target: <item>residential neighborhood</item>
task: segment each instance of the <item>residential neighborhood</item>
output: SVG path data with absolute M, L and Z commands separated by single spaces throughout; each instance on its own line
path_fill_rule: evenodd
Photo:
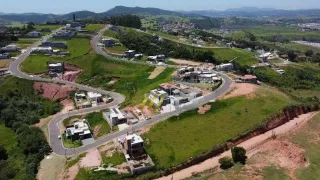
M 273 2 L 255 3 L 246 1 L 232 2 L 202 2 L 180 1 L 167 3 L 141 2 L 121 3 L 129 6 L 115 6 L 118 2 L 57 2 L 51 3 L 30 1 L 6 2 L 0 15 L 0 179 L 77 180 L 121 180 L 172 180 L 233 179 L 295 179 L 318 179 L 319 150 L 320 106 L 320 37 L 319 22 L 320 12 L 316 3 L 304 2 L 279 2 L 275 6 Z

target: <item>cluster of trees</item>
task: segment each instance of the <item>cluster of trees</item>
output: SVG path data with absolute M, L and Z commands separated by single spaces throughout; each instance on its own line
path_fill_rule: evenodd
M 254 69 L 254 73 L 261 81 L 266 82 L 278 87 L 288 89 L 292 89 L 296 90 L 299 89 L 312 90 L 316 90 L 320 88 L 319 83 L 320 85 L 320 74 L 319 70 L 311 68 L 303 67 L 305 68 L 293 67 L 288 67 L 284 68 L 285 72 L 285 73 L 281 75 L 276 72 L 273 70 L 267 67 L 260 67 Z
M 34 94 L 33 87 L 33 82 L 12 77 L 1 79 L 0 86 L 1 91 L 0 96 L 0 121 L 5 124 L 5 126 L 12 129 L 16 134 L 18 143 L 16 148 L 12 150 L 8 153 L 4 148 L 0 147 L 0 179 L 9 179 L 14 177 L 19 174 L 19 179 L 33 179 L 37 173 L 40 162 L 51 150 L 41 129 L 31 126 L 33 124 L 38 123 L 40 118 L 59 112 L 61 108 L 59 103 L 46 100 L 41 97 Z M 19 169 L 19 160 L 15 161 L 15 156 L 18 156 L 24 160 L 23 162 L 22 169 Z
M 121 32 L 119 38 L 120 42 L 124 45 L 129 49 L 137 50 L 135 51 L 139 52 L 144 53 L 151 56 L 152 55 L 163 54 L 170 57 L 176 58 L 191 59 L 199 61 L 204 61 L 215 62 L 215 60 L 213 52 L 209 50 L 205 50 L 187 46 L 176 43 L 165 39 L 159 40 L 150 35 L 130 30 Z
M 1 47 L 5 46 L 9 44 L 13 41 L 18 41 L 18 39 L 17 35 L 23 35 L 28 33 L 34 29 L 35 24 L 32 22 L 30 22 L 25 25 L 21 27 L 6 27 L 5 32 L 0 34 L 0 47 Z
M 135 15 L 122 15 L 120 16 L 112 16 L 109 20 L 110 23 L 114 25 L 121 26 L 130 27 L 138 29 L 140 29 L 142 25 L 141 22 L 140 17 Z
M 202 18 L 194 18 L 190 19 L 190 22 L 195 24 L 197 28 L 201 29 L 205 29 L 220 28 L 223 22 L 223 18 L 214 18 L 208 17 L 204 17 Z
M 232 157 L 233 158 L 231 158 L 227 156 L 219 159 L 220 167 L 222 169 L 228 169 L 234 166 L 234 163 L 240 163 L 244 165 L 246 162 L 247 158 L 246 154 L 246 150 L 244 148 L 240 147 L 235 147 L 231 149 Z

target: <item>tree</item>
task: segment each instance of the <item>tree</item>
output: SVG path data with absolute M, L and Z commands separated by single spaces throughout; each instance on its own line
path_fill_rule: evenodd
M 305 54 L 305 55 L 309 57 L 313 56 L 314 53 L 313 50 L 310 49 L 306 51 Z
M 242 147 L 235 147 L 231 149 L 232 154 L 232 158 L 234 162 L 235 163 L 240 162 L 241 164 L 245 164 L 247 158 L 246 154 L 246 150 Z
M 232 158 L 231 158 L 227 156 L 219 159 L 220 167 L 222 169 L 227 169 L 231 168 L 234 164 L 233 163 Z
M 297 56 L 294 51 L 290 50 L 287 52 L 288 58 L 290 61 L 294 61 L 295 60 Z
M 5 146 L 0 146 L 0 160 L 7 160 L 8 158 L 8 154 L 5 148 L 3 147 Z

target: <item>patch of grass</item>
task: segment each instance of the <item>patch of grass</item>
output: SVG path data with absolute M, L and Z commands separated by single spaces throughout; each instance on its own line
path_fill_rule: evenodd
M 95 180 L 111 180 L 128 179 L 125 177 L 130 177 L 130 174 L 117 174 L 117 172 L 103 171 L 94 172 L 94 171 L 89 169 L 81 168 L 75 179 L 76 180 L 86 180 L 90 179 Z
M 10 129 L 6 127 L 5 126 L 4 124 L 0 123 L 0 146 L 3 146 L 8 150 L 17 145 L 16 134 Z
M 114 152 L 111 157 L 107 157 L 103 154 L 100 156 L 102 156 L 102 160 L 104 164 L 108 165 L 110 163 L 114 165 L 115 166 L 116 166 L 123 163 L 123 162 L 127 162 L 126 161 L 124 154 L 121 152 L 117 152 L 119 151 L 115 152 Z
M 94 112 L 96 113 L 92 113 L 85 116 L 85 119 L 87 119 L 89 123 L 91 128 L 92 128 L 92 131 L 99 126 L 100 126 L 99 132 L 97 136 L 95 137 L 97 138 L 107 134 L 111 132 L 111 128 L 110 127 L 106 121 L 103 117 L 103 116 L 102 112 Z
M 37 31 L 39 31 L 44 28 L 48 28 L 52 31 L 56 30 L 62 26 L 58 25 L 36 25 L 35 27 Z M 42 37 L 44 35 L 50 34 L 50 32 L 41 32 Z
M 85 157 L 87 153 L 83 153 L 81 154 L 75 158 L 67 162 L 66 167 L 66 169 L 68 169 L 75 165 L 76 164 L 83 158 Z
M 0 68 L 7 68 L 12 61 L 11 59 L 4 59 L 0 60 Z
M 125 46 L 115 46 L 113 47 L 109 47 L 106 49 L 111 50 L 119 51 L 124 53 L 127 49 Z
M 25 72 L 29 73 L 38 74 L 47 72 L 47 62 L 63 62 L 88 54 L 91 48 L 90 46 L 90 42 L 88 38 L 73 38 L 70 40 L 66 40 L 68 48 L 67 51 L 69 51 L 70 55 L 69 56 L 61 57 L 54 57 L 42 55 L 41 54 L 35 55 L 30 55 L 26 60 L 22 62 L 21 67 L 21 69 Z
M 160 31 L 156 31 L 148 30 L 149 33 L 156 34 L 162 37 L 174 40 L 178 40 L 179 38 L 179 36 L 177 36 L 165 33 Z
M 97 32 L 106 26 L 103 24 L 90 24 L 86 26 L 85 29 L 91 32 Z
M 320 165 L 320 156 L 319 158 L 320 150 L 320 144 L 318 138 L 320 134 L 319 132 L 320 124 L 320 116 L 318 113 L 318 115 L 308 122 L 306 126 L 305 126 L 297 132 L 296 132 L 292 138 L 294 143 L 298 144 L 301 147 L 306 151 L 305 155 L 307 159 L 310 164 L 308 167 L 297 169 L 296 173 L 295 174 L 297 178 L 297 179 L 301 180 L 318 179 L 320 174 L 319 163 Z
M 284 171 L 286 170 L 278 168 L 274 166 L 267 166 L 269 167 L 265 167 L 262 172 L 263 174 L 264 180 L 289 180 L 291 179 Z
M 281 110 L 293 101 L 289 98 L 281 94 L 276 94 L 264 88 L 257 93 L 255 98 L 249 99 L 243 96 L 211 103 L 211 109 L 203 115 L 199 115 L 196 109 L 194 110 L 182 113 L 179 117 L 172 117 L 165 121 L 161 122 L 153 127 L 146 135 L 144 136 L 150 140 L 150 144 L 146 145 L 147 151 L 151 156 L 155 162 L 158 168 L 167 168 L 171 165 L 176 165 L 185 161 L 189 158 L 196 156 L 209 150 L 226 141 L 255 128 L 263 123 L 265 119 L 273 115 Z
M 81 140 L 77 140 L 73 141 L 71 139 L 67 139 L 65 136 L 65 134 L 63 134 L 62 137 L 62 141 L 65 148 L 75 148 L 80 147 L 82 146 L 82 142 Z
M 115 38 L 118 38 L 118 33 L 114 31 L 110 30 L 106 30 L 104 34 L 104 36 Z
M 147 79 L 152 71 L 153 71 L 155 67 L 126 63 L 125 62 L 113 61 L 106 59 L 102 56 L 98 55 L 88 55 L 80 58 L 74 59 L 69 62 L 78 66 L 84 69 L 85 71 L 81 73 L 77 81 L 82 84 L 87 84 L 94 87 L 101 87 L 107 90 L 114 90 L 126 96 L 126 105 L 138 104 L 142 102 L 144 98 L 144 94 L 148 92 L 149 90 L 157 88 L 160 83 L 171 81 L 172 79 L 172 74 L 175 70 L 171 68 L 168 68 L 155 78 L 151 80 Z M 107 84 L 114 77 L 118 77 L 121 79 L 114 84 Z

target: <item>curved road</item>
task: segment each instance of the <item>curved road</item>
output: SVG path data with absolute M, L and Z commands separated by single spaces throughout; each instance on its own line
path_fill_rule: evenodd
M 222 86 L 213 92 L 205 96 L 201 97 L 197 99 L 192 103 L 185 104 L 177 110 L 157 115 L 151 118 L 150 120 L 141 122 L 125 130 L 113 133 L 105 136 L 97 140 L 93 143 L 88 145 L 73 149 L 68 149 L 63 147 L 61 140 L 57 139 L 60 133 L 59 125 L 61 121 L 71 116 L 88 113 L 91 112 L 101 110 L 119 105 L 125 100 L 125 97 L 117 93 L 102 90 L 93 88 L 79 84 L 67 81 L 61 80 L 44 79 L 37 76 L 28 75 L 24 73 L 19 70 L 19 66 L 22 61 L 25 60 L 31 51 L 31 48 L 37 46 L 41 42 L 38 42 L 33 45 L 16 60 L 9 67 L 12 74 L 21 78 L 39 81 L 51 82 L 64 84 L 84 90 L 88 91 L 97 92 L 103 94 L 107 94 L 114 98 L 114 101 L 106 105 L 99 106 L 75 111 L 68 112 L 67 114 L 63 114 L 56 117 L 51 120 L 48 126 L 49 130 L 50 142 L 52 149 L 56 154 L 63 155 L 73 155 L 84 152 L 90 149 L 101 145 L 107 142 L 118 138 L 126 134 L 132 129 L 136 130 L 141 129 L 146 126 L 151 124 L 156 123 L 173 116 L 179 115 L 180 113 L 194 109 L 203 104 L 207 103 L 212 100 L 224 94 L 230 89 L 232 84 L 232 80 L 225 74 L 221 74 L 223 81 Z M 156 66 L 151 64 L 140 62 L 132 61 L 128 61 L 123 59 L 119 59 L 111 56 L 104 52 L 98 45 L 99 42 L 103 34 L 108 28 L 108 26 L 99 32 L 93 39 L 94 48 L 97 53 L 109 59 L 119 61 L 124 61 L 130 63 L 145 65 Z M 177 67 L 175 66 L 169 66 L 172 67 Z

